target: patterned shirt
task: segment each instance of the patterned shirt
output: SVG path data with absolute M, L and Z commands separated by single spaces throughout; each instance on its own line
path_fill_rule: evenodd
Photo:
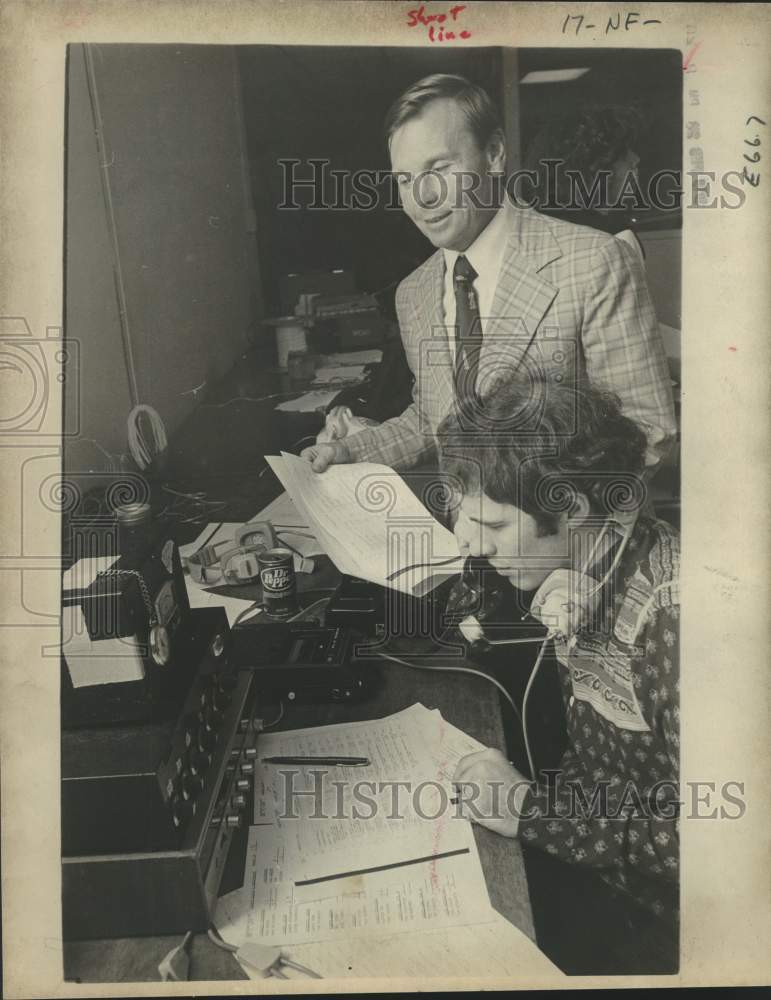
M 563 644 L 556 650 L 568 732 L 568 748 L 554 781 L 526 793 L 518 835 L 524 840 L 569 863 L 598 869 L 604 880 L 658 915 L 677 912 L 678 887 L 679 663 L 678 659 L 679 601 L 678 590 L 679 536 L 667 523 L 640 516 L 614 575 L 611 595 L 592 630 L 579 633 L 569 649 Z

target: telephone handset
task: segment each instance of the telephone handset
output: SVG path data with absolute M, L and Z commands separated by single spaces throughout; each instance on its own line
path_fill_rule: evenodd
M 484 559 L 467 557 L 462 574 L 450 590 L 445 611 L 445 622 L 449 630 L 448 639 L 464 642 L 472 659 L 485 659 L 498 646 L 543 641 L 544 631 L 540 622 L 533 619 L 528 612 L 528 596 L 516 590 Z
M 514 625 L 511 613 L 511 594 L 523 595 L 506 583 L 486 560 L 467 558 L 460 578 L 453 586 L 448 599 L 446 613 L 449 625 L 455 629 L 467 644 L 470 655 L 485 656 L 492 647 L 548 639 L 567 640 L 571 645 L 580 630 L 596 613 L 606 584 L 619 563 L 632 534 L 634 518 L 622 525 L 623 531 L 620 541 L 612 543 L 615 550 L 610 567 L 599 581 L 589 571 L 606 535 L 610 519 L 604 525 L 580 572 L 567 568 L 558 568 L 550 573 L 528 601 L 521 600 L 517 610 L 521 613 L 519 627 L 502 629 L 502 625 Z M 501 622 L 501 611 L 509 608 L 508 622 Z M 536 630 L 534 635 L 528 623 Z

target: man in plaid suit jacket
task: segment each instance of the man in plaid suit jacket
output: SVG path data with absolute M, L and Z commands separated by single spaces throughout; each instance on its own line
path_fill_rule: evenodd
M 498 375 L 519 371 L 561 382 L 577 374 L 619 396 L 625 414 L 640 425 L 648 437 L 647 466 L 655 466 L 671 444 L 676 428 L 667 362 L 641 261 L 627 245 L 612 235 L 546 217 L 496 196 L 496 181 L 505 175 L 505 151 L 502 131 L 492 102 L 482 89 L 455 75 L 434 75 L 415 84 L 393 105 L 386 122 L 392 165 L 405 211 L 438 250 L 398 286 L 396 308 L 407 359 L 415 378 L 412 403 L 400 416 L 338 440 L 306 448 L 302 453 L 319 473 L 332 463 L 374 461 L 405 471 L 434 455 L 436 430 L 456 399 L 455 362 L 458 339 L 453 274 L 459 256 L 470 264 L 481 329 L 475 390 L 481 396 Z

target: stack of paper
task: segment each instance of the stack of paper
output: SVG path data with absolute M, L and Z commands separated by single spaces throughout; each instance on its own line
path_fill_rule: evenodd
M 287 957 L 313 970 L 326 979 L 389 979 L 389 990 L 396 990 L 395 980 L 409 980 L 404 985 L 404 993 L 415 989 L 410 980 L 429 979 L 453 980 L 453 987 L 458 988 L 464 980 L 470 986 L 484 979 L 487 986 L 510 985 L 512 980 L 521 988 L 550 984 L 563 975 L 528 937 L 493 910 L 491 920 L 478 924 L 427 929 L 419 933 L 386 933 L 363 937 L 354 935 L 321 943 L 298 944 L 286 949 Z M 285 973 L 289 979 L 309 979 L 288 966 Z M 252 980 L 263 977 L 245 963 L 242 968 Z
M 365 756 L 371 765 L 354 768 L 316 768 L 257 764 L 255 779 L 255 817 L 250 832 L 244 887 L 220 899 L 215 923 L 225 940 L 238 946 L 249 940 L 286 948 L 291 957 L 326 976 L 477 976 L 512 975 L 524 959 L 531 970 L 545 974 L 551 967 L 530 941 L 491 908 L 470 822 L 458 816 L 450 803 L 452 777 L 459 758 L 483 748 L 481 744 L 444 720 L 439 712 L 418 704 L 384 719 L 262 735 L 258 744 L 259 756 Z
M 284 452 L 280 457 L 265 456 L 304 520 L 339 570 L 415 596 L 422 596 L 438 586 L 441 581 L 460 572 L 463 561 L 454 535 L 435 520 L 395 471 L 385 466 L 367 463 L 330 466 L 322 475 L 313 472 L 310 462 Z
M 368 934 L 477 923 L 494 919 L 471 827 L 451 803 L 451 777 L 458 758 L 482 746 L 445 722 L 439 714 L 417 705 L 385 719 L 262 735 L 257 746 L 261 756 L 365 756 L 371 763 L 366 767 L 303 768 L 264 764 L 256 766 L 255 825 L 251 827 L 244 887 L 222 898 L 217 916 L 218 927 L 227 941 L 254 940 L 271 945 L 341 939 L 352 933 Z

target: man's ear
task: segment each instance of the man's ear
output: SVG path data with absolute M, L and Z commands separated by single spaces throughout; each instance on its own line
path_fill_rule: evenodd
M 505 139 L 502 131 L 498 129 L 493 132 L 488 141 L 486 149 L 486 154 L 489 174 L 504 174 L 506 166 L 506 156 Z
M 568 516 L 571 527 L 576 527 L 584 522 L 591 514 L 591 506 L 587 497 L 583 492 L 577 492 L 570 510 Z

